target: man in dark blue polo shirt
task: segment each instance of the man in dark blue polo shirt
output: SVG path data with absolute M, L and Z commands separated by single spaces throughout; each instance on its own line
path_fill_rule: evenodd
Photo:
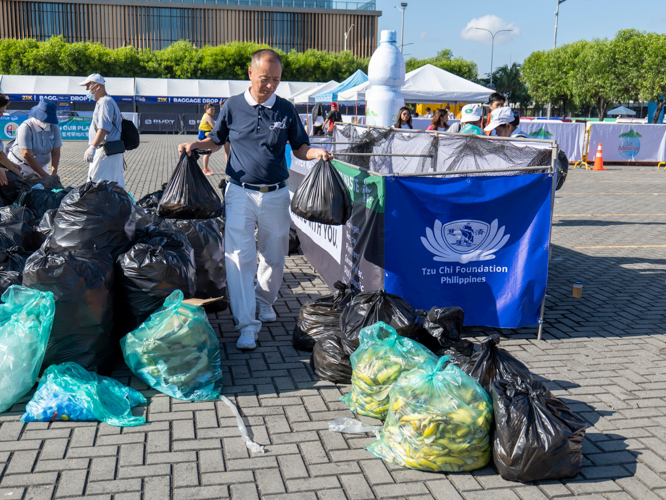
M 226 170 L 229 180 L 225 194 L 226 219 L 225 232 L 225 248 L 227 279 L 232 313 L 240 335 L 236 345 L 240 349 L 254 349 L 262 323 L 276 321 L 276 315 L 272 305 L 275 301 L 281 284 L 288 247 L 290 220 L 289 206 L 290 198 L 287 186 L 288 171 L 285 158 L 285 147 L 288 141 L 296 157 L 302 160 L 326 159 L 332 156 L 326 149 L 310 148 L 308 136 L 294 107 L 290 102 L 274 94 L 281 80 L 282 66 L 279 54 L 269 49 L 254 52 L 249 70 L 251 86 L 244 94 L 234 96 L 226 101 L 214 128 L 203 141 L 181 144 L 179 150 L 206 149 L 219 150 L 229 141 L 230 147 Z M 259 267 L 257 270 L 257 249 L 259 254 Z M 255 273 L 258 281 L 254 286 Z

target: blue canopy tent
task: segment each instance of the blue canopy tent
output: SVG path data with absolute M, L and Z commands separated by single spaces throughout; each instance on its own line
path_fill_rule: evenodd
M 325 92 L 321 93 L 315 95 L 315 102 L 326 103 L 337 102 L 339 93 L 364 83 L 368 80 L 368 76 L 360 69 L 353 74 L 351 76 L 335 87 Z

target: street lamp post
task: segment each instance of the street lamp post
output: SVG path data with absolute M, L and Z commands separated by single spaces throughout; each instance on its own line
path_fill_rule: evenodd
M 396 6 L 393 7 L 401 11 L 402 15 L 401 32 L 401 38 L 400 49 L 401 53 L 403 52 L 404 40 L 404 18 L 405 10 L 408 5 L 406 2 L 402 2 L 400 8 Z
M 503 32 L 510 32 L 514 30 L 508 29 L 499 30 L 494 33 L 487 29 L 475 27 L 475 29 L 480 30 L 486 31 L 491 34 L 492 39 L 491 46 L 491 56 L 490 79 L 490 84 L 492 87 L 493 79 L 493 67 L 494 47 L 494 43 L 495 37 L 498 33 Z
M 559 5 L 567 0 L 556 0 L 557 4 L 556 3 L 555 19 L 554 40 L 553 49 L 556 49 L 557 39 L 558 24 L 559 14 Z M 552 114 L 552 104 L 549 102 L 547 110 L 547 118 L 550 119 Z
M 350 32 L 354 26 L 354 24 L 351 24 L 351 25 L 347 31 L 345 32 L 344 39 L 344 51 L 347 51 L 347 44 L 348 36 Z

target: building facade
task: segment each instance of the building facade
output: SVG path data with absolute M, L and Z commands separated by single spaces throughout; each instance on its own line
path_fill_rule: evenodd
M 266 44 L 284 51 L 314 49 L 340 52 L 344 47 L 345 32 L 353 25 L 348 37 L 347 46 L 356 56 L 371 57 L 377 43 L 379 11 L 375 10 L 375 0 L 364 2 L 328 0 L 82 0 L 0 0 L 0 38 L 34 38 L 42 42 L 55 35 L 62 35 L 68 42 L 95 41 L 112 48 L 131 45 L 137 48 L 161 49 L 178 40 L 188 40 L 197 46 L 224 44 L 233 41 L 248 41 Z

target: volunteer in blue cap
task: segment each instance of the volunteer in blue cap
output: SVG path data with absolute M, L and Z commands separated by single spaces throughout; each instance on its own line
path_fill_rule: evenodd
M 125 187 L 123 171 L 124 169 L 123 154 L 119 153 L 108 155 L 104 147 L 106 143 L 121 141 L 122 116 L 117 104 L 106 92 L 106 83 L 104 77 L 99 74 L 95 73 L 88 76 L 80 85 L 86 87 L 86 94 L 88 98 L 96 102 L 89 132 L 89 146 L 84 155 L 84 160 L 89 163 L 88 180 L 95 182 L 104 180 L 117 182 L 121 187 Z
M 29 114 L 30 118 L 22 123 L 17 130 L 17 137 L 11 146 L 8 157 L 11 162 L 17 163 L 23 176 L 35 175 L 43 178 L 49 176 L 46 165 L 51 164 L 51 175 L 57 175 L 61 152 L 62 140 L 57 115 L 57 107 L 55 103 L 43 100 L 31 109 Z

